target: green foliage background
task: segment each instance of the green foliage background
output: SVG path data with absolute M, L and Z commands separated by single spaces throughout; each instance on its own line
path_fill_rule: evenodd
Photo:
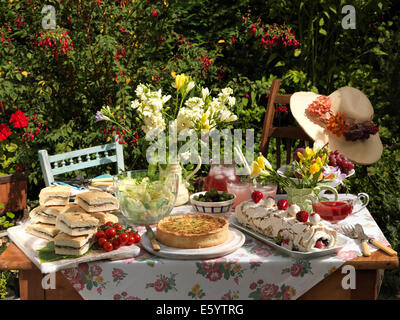
M 356 167 L 356 175 L 349 180 L 352 193 L 367 192 L 371 198 L 370 211 L 394 247 L 400 251 L 400 206 L 398 195 L 400 185 L 398 164 L 400 160 L 399 134 L 400 62 L 400 14 L 395 1 L 368 0 L 342 1 L 333 0 L 315 1 L 260 0 L 220 1 L 142 1 L 105 0 L 101 1 L 38 1 L 4 1 L 0 2 L 0 32 L 3 39 L 0 45 L 0 102 L 5 106 L 0 112 L 0 123 L 8 122 L 10 114 L 20 109 L 47 126 L 49 132 L 42 130 L 29 145 L 29 150 L 17 149 L 25 168 L 29 170 L 29 199 L 36 199 L 39 191 L 44 185 L 37 154 L 38 149 L 47 149 L 51 155 L 104 143 L 116 132 L 108 132 L 105 123 L 96 123 L 95 114 L 103 105 L 120 106 L 121 114 L 130 115 L 129 107 L 137 84 L 150 82 L 167 93 L 171 90 L 171 72 L 190 74 L 200 84 L 213 89 L 231 85 L 237 99 L 235 112 L 239 117 L 237 128 L 254 128 L 259 142 L 269 85 L 275 77 L 282 78 L 281 92 L 310 91 L 328 94 L 340 87 L 348 85 L 360 89 L 369 97 L 375 110 L 375 120 L 380 126 L 380 135 L 385 146 L 385 154 L 378 163 L 370 166 Z M 66 54 L 54 55 L 54 47 L 45 49 L 34 43 L 37 34 L 43 33 L 41 8 L 46 4 L 54 5 L 56 12 L 57 33 L 67 29 L 74 48 Z M 290 29 L 301 44 L 298 48 L 275 47 L 271 50 L 260 48 L 260 28 L 254 37 L 250 32 L 253 24 L 259 28 L 275 23 Z M 140 141 L 124 146 L 127 169 L 136 169 L 145 166 L 144 152 Z M 356 8 L 356 29 L 342 29 L 341 22 L 344 16 L 340 9 L 349 3 Z M 2 142 L 0 161 L 10 161 L 15 155 L 11 143 L 20 144 L 20 136 L 13 133 L 9 140 Z M 398 292 L 400 284 L 397 270 L 387 276 L 384 288 L 386 293 Z M 283 123 L 296 123 L 287 113 L 275 119 Z M 13 172 L 17 164 L 7 162 L 8 172 Z M 103 169 L 93 169 L 88 175 L 103 173 Z M 211 60 L 211 64 L 204 71 L 204 58 Z

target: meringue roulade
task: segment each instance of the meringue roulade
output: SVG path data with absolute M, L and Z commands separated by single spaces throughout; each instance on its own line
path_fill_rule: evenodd
M 275 203 L 273 203 L 267 199 L 263 199 L 257 203 L 252 200 L 245 201 L 239 204 L 235 209 L 234 215 L 239 223 L 261 234 L 273 239 L 281 245 L 290 250 L 306 252 L 317 251 L 323 249 L 329 249 L 335 247 L 337 240 L 337 232 L 324 226 L 321 222 L 315 219 L 311 219 L 313 223 L 307 220 L 306 222 L 299 221 L 293 213 L 298 208 L 290 206 L 285 210 L 279 210 Z

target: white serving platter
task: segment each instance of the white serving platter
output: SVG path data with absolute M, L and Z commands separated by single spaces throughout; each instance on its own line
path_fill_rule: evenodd
M 64 269 L 76 267 L 79 263 L 110 259 L 108 260 L 116 260 L 125 259 L 137 256 L 140 252 L 140 248 L 134 244 L 130 246 L 123 246 L 116 250 L 108 252 L 101 250 L 93 250 L 88 254 L 72 259 L 66 259 L 50 262 L 40 262 L 37 251 L 46 246 L 49 241 L 30 234 L 25 231 L 25 227 L 31 222 L 29 220 L 24 224 L 13 227 L 7 229 L 9 238 L 14 242 L 16 246 L 24 252 L 36 266 L 40 269 L 42 273 L 50 273 L 59 271 Z
M 349 239 L 346 237 L 338 233 L 337 236 L 337 243 L 335 247 L 323 250 L 323 249 L 310 252 L 305 252 L 289 250 L 277 244 L 274 240 L 251 229 L 240 224 L 235 217 L 230 217 L 229 220 L 230 225 L 265 243 L 272 247 L 276 248 L 279 251 L 284 254 L 297 259 L 311 259 L 328 255 L 332 255 L 335 254 L 343 248 L 347 243 Z
M 211 247 L 206 248 L 192 249 L 185 249 L 170 247 L 158 242 L 160 246 L 160 251 L 153 250 L 150 240 L 147 234 L 147 232 L 143 234 L 141 242 L 142 246 L 149 252 L 153 254 L 161 257 L 170 259 L 191 260 L 199 260 L 210 259 L 219 257 L 224 256 L 231 253 L 235 251 L 243 245 L 245 241 L 245 236 L 242 232 L 238 230 L 233 228 L 229 228 L 229 237 L 227 241 L 219 245 Z M 153 228 L 153 232 L 156 233 L 156 228 Z

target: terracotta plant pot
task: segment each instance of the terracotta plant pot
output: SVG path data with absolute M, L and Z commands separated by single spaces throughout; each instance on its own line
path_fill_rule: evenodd
M 4 208 L 0 210 L 0 213 L 7 211 L 15 212 L 26 208 L 27 192 L 27 176 L 24 174 L 14 174 L 8 175 L 0 176 L 0 204 L 4 204 Z

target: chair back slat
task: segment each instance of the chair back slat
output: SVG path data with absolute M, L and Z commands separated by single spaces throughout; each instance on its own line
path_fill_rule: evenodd
M 116 157 L 115 155 L 107 158 L 101 158 L 97 159 L 69 165 L 68 166 L 58 167 L 53 169 L 53 175 L 57 175 L 69 172 L 88 168 L 101 165 L 109 164 L 113 163 L 117 161 Z
M 54 176 L 69 172 L 107 164 L 115 163 L 117 173 L 121 172 L 125 170 L 123 154 L 123 148 L 121 144 L 120 145 L 116 136 L 113 143 L 96 146 L 79 150 L 49 156 L 47 150 L 39 150 L 39 158 L 46 186 L 51 185 L 54 181 Z
M 281 167 L 282 156 L 281 153 L 281 145 L 283 142 L 286 153 L 286 157 L 285 161 L 287 165 L 290 163 L 292 155 L 292 150 L 297 140 L 307 142 L 311 145 L 313 144 L 313 140 L 308 136 L 302 128 L 297 126 L 287 127 L 274 127 L 273 122 L 275 114 L 275 105 L 278 104 L 289 105 L 292 94 L 279 94 L 281 79 L 274 79 L 270 89 L 270 93 L 266 108 L 260 145 L 260 151 L 266 158 L 268 155 L 269 145 L 271 138 L 276 138 L 276 162 L 277 168 Z

